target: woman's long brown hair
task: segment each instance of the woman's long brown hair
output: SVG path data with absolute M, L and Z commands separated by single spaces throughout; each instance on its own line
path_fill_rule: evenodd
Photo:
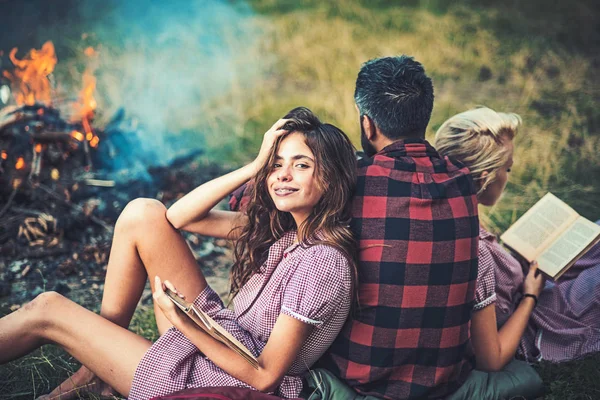
M 231 270 L 231 296 L 234 297 L 253 274 L 257 273 L 267 257 L 270 246 L 282 237 L 286 232 L 297 229 L 300 246 L 312 246 L 318 244 L 327 244 L 341 251 L 348 260 L 352 268 L 353 289 L 357 287 L 356 243 L 349 226 L 351 218 L 351 202 L 356 182 L 356 164 L 355 149 L 346 135 L 338 128 L 330 124 L 324 124 L 306 107 L 299 107 L 290 111 L 284 118 L 290 119 L 283 128 L 291 132 L 303 133 L 307 145 L 314 154 L 316 166 L 315 172 L 318 184 L 323 194 L 306 220 L 298 228 L 290 213 L 279 211 L 275 206 L 268 191 L 267 182 L 279 145 L 283 137 L 279 139 L 271 152 L 268 160 L 256 176 L 253 184 L 250 189 L 250 200 L 247 210 L 248 223 L 242 228 L 234 249 L 235 260 Z M 353 301 L 356 300 L 356 290 L 353 290 Z

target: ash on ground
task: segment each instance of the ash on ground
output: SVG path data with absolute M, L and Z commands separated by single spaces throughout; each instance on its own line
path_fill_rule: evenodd
M 100 307 L 114 223 L 127 203 L 137 197 L 146 197 L 158 199 L 168 206 L 200 184 L 223 174 L 221 167 L 196 160 L 167 167 L 152 168 L 148 171 L 152 179 L 150 184 L 146 181 L 134 181 L 109 187 L 88 186 L 80 182 L 70 186 L 61 188 L 33 185 L 24 186 L 0 220 L 0 311 L 4 314 L 16 310 L 42 292 L 52 290 L 60 293 L 96 312 Z M 228 291 L 228 271 L 232 258 L 231 245 L 226 241 L 182 232 L 210 286 L 225 299 Z M 153 304 L 148 284 L 141 299 L 142 307 Z

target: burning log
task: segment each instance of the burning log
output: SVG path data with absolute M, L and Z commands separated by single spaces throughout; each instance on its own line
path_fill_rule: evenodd
M 3 130 L 11 125 L 21 118 L 16 112 L 18 108 L 17 106 L 8 106 L 0 110 L 0 131 Z
M 0 110 L 0 171 L 4 174 L 0 179 L 0 194 L 16 186 L 14 182 L 25 179 L 31 182 L 44 181 L 48 182 L 55 181 L 60 177 L 65 161 L 69 160 L 70 176 L 78 170 L 87 171 L 91 165 L 91 158 L 89 142 L 88 138 L 98 138 L 87 121 L 85 129 L 89 132 L 87 137 L 81 133 L 84 124 L 76 123 L 68 123 L 61 118 L 58 110 L 39 104 L 30 106 L 25 106 L 18 108 L 11 107 L 8 111 Z M 77 159 L 84 161 L 78 163 Z

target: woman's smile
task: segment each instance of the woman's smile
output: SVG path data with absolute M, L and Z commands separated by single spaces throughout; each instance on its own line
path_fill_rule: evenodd
M 294 193 L 298 192 L 298 189 L 285 186 L 287 187 L 275 187 L 274 189 L 274 193 L 278 196 L 283 197 L 288 196 Z

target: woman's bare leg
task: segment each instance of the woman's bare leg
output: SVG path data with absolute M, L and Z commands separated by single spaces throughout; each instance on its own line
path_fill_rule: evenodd
M 100 315 L 124 328 L 128 327 L 143 290 L 148 276 L 153 289 L 155 275 L 159 275 L 162 279 L 169 279 L 190 302 L 207 286 L 206 282 L 188 246 L 178 231 L 174 229 L 166 219 L 166 207 L 161 203 L 152 199 L 136 199 L 129 203 L 120 216 L 116 224 L 108 265 Z M 75 387 L 91 385 L 91 390 L 106 394 L 110 394 L 110 389 L 95 377 L 91 371 L 84 366 L 72 376 L 52 391 L 49 397 L 55 397 L 70 391 Z M 155 304 L 155 315 L 159 332 L 161 336 L 171 325 Z M 61 395 L 62 399 L 69 398 Z
M 137 366 L 147 350 L 151 346 L 151 342 L 53 292 L 48 292 L 40 295 L 21 309 L 0 319 L 0 365 L 25 355 L 46 343 L 58 344 L 87 367 L 102 380 L 113 387 L 124 396 L 128 396 Z
M 158 201 L 151 199 L 136 199 L 129 203 L 120 216 L 116 224 L 108 265 L 101 310 L 102 316 L 124 327 L 128 326 L 136 307 L 148 277 L 153 289 L 155 275 L 159 275 L 163 280 L 168 279 L 190 302 L 205 288 L 207 284 L 188 245 L 177 230 L 173 228 L 166 218 L 166 207 Z M 155 305 L 156 318 L 160 335 L 172 325 Z

